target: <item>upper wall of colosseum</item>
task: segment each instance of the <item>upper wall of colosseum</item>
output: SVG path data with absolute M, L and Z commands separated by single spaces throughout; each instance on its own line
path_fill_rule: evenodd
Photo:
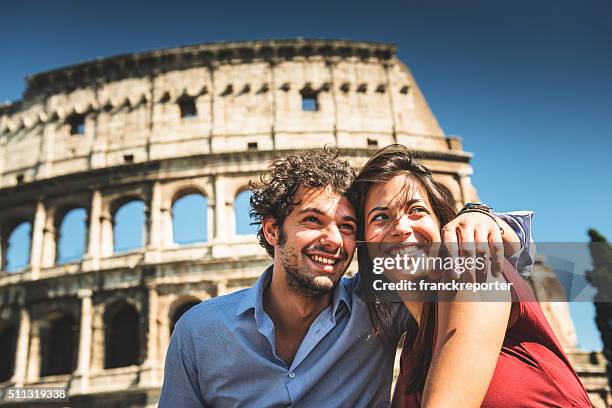
M 236 151 L 292 149 L 331 144 L 348 147 L 373 147 L 399 142 L 420 150 L 462 150 L 447 139 L 407 67 L 396 56 L 394 46 L 388 44 L 317 40 L 288 40 L 199 45 L 106 58 L 31 76 L 23 100 L 0 107 L 0 188 L 71 173 L 131 163 L 193 155 Z

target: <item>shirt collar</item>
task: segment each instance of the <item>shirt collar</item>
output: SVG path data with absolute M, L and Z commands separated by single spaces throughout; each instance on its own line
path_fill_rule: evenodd
M 271 265 L 263 272 L 254 285 L 245 291 L 245 294 L 236 311 L 236 317 L 251 309 L 258 311 L 259 310 L 263 310 L 263 291 L 269 286 L 271 279 L 273 266 Z M 346 286 L 345 278 L 341 278 L 340 282 L 335 286 L 332 307 L 333 316 L 335 316 L 341 301 L 344 302 L 350 313 L 351 309 L 351 301 Z

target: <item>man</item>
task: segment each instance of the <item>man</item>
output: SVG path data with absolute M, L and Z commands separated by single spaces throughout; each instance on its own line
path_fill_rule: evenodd
M 252 214 L 262 223 L 258 235 L 261 244 L 273 258 L 273 265 L 264 272 L 253 287 L 203 302 L 189 310 L 176 325 L 167 354 L 164 382 L 159 407 L 203 407 L 336 406 L 367 407 L 388 406 L 396 344 L 409 322 L 409 313 L 399 304 L 395 305 L 394 318 L 389 324 L 393 343 L 391 347 L 373 334 L 365 301 L 355 293 L 360 277 L 342 278 L 352 259 L 356 246 L 357 215 L 346 194 L 355 178 L 355 172 L 347 162 L 338 159 L 337 152 L 327 149 L 315 149 L 275 160 L 254 189 Z M 489 236 L 489 231 L 498 231 L 499 227 L 489 215 L 472 212 L 460 216 L 445 227 L 445 240 L 469 239 L 467 232 L 475 236 Z M 497 220 L 508 233 L 518 233 L 523 243 L 529 240 L 530 217 L 504 217 Z M 453 230 L 457 236 L 447 238 Z

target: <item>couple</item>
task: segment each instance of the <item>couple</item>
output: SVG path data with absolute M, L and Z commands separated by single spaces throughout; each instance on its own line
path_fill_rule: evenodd
M 589 399 L 536 303 L 519 300 L 529 291 L 515 269 L 521 269 L 530 235 L 530 214 L 492 214 L 481 207 L 457 214 L 449 191 L 435 181 L 427 169 L 412 160 L 406 147 L 395 145 L 378 151 L 355 179 L 355 171 L 331 149 L 316 149 L 274 160 L 253 191 L 252 213 L 261 223 L 258 239 L 274 261 L 253 287 L 200 303 L 188 311 L 176 324 L 167 354 L 164 381 L 159 404 L 161 408 L 302 406 L 309 407 L 397 407 L 546 406 L 590 406 Z M 442 242 L 503 242 L 508 260 L 493 258 L 497 277 L 485 277 L 514 283 L 513 298 L 493 303 L 470 302 L 469 295 L 457 291 L 457 302 L 420 302 L 409 299 L 393 303 L 371 302 L 364 295 L 362 275 L 371 274 L 372 261 L 365 245 L 359 248 L 359 272 L 353 278 L 342 278 L 351 261 L 358 242 L 427 243 Z M 389 397 L 397 342 L 406 333 L 401 359 L 401 371 L 392 402 Z

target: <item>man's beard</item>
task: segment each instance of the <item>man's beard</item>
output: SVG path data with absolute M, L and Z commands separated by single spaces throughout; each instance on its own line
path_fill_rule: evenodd
M 310 268 L 302 261 L 302 254 L 293 247 L 286 245 L 286 238 L 281 228 L 279 240 L 281 263 L 285 272 L 287 289 L 292 292 L 300 296 L 310 298 L 318 298 L 334 290 L 344 272 L 339 273 L 338 276 L 330 275 L 320 275 L 310 272 Z M 346 252 L 342 250 L 340 263 L 346 262 L 347 257 Z

